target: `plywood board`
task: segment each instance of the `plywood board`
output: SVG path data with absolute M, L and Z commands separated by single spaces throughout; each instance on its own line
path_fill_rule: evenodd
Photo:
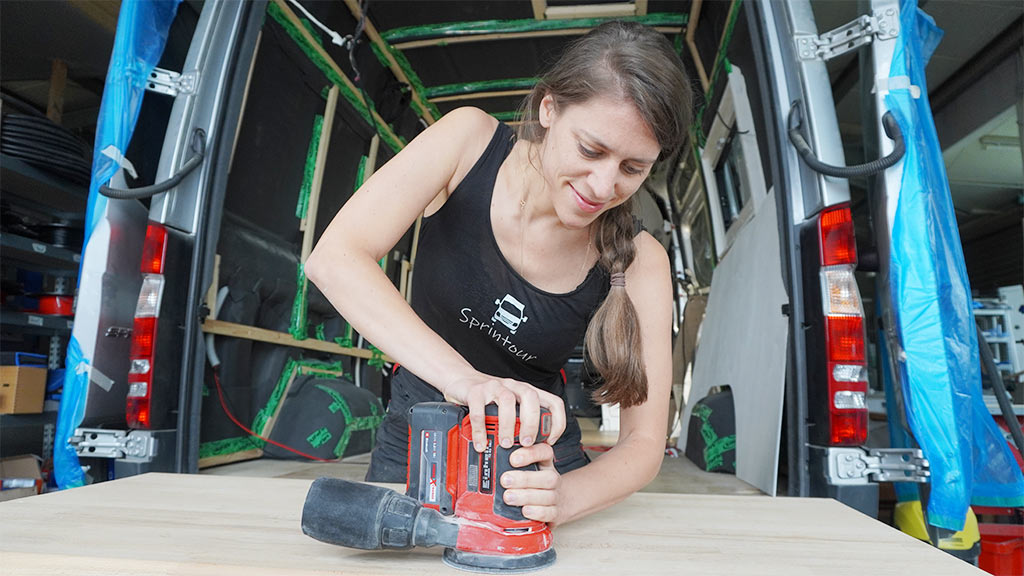
M 725 257 L 715 269 L 693 369 L 692 388 L 685 409 L 678 447 L 685 450 L 692 408 L 712 387 L 729 385 L 733 392 L 736 427 L 736 476 L 770 495 L 775 495 L 785 381 L 785 369 L 788 322 L 781 309 L 787 298 L 782 281 L 775 193 L 771 191 L 763 200 L 752 219 L 743 226 Z
M 0 574 L 34 575 L 93 574 L 140 576 L 150 574 L 228 575 L 333 574 L 355 575 L 414 574 L 420 576 L 465 574 L 442 564 L 439 549 L 382 552 L 350 550 L 316 541 L 300 533 L 301 508 L 311 480 L 198 475 L 148 474 L 0 504 Z M 635 494 L 616 506 L 555 530 L 556 563 L 539 575 L 717 574 L 872 576 L 917 574 L 982 575 L 980 570 L 831 500 L 700 495 Z

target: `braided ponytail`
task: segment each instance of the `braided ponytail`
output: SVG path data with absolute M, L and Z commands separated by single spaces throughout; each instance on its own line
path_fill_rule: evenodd
M 595 402 L 606 404 L 620 404 L 622 408 L 641 404 L 647 400 L 647 379 L 644 367 L 639 317 L 623 285 L 613 285 L 604 301 L 595 313 L 588 326 L 585 338 L 585 346 L 591 362 L 601 376 L 604 383 L 592 394 Z M 630 200 L 602 215 L 596 225 L 595 244 L 600 254 L 599 265 L 610 274 L 623 274 L 635 258 L 634 229 Z
M 664 35 L 639 23 L 612 21 L 603 24 L 571 43 L 561 57 L 539 80 L 529 95 L 524 98 L 519 111 L 519 140 L 541 143 L 547 133 L 538 120 L 538 109 L 544 96 L 551 95 L 559 109 L 586 101 L 599 95 L 618 96 L 632 102 L 662 148 L 663 157 L 670 157 L 681 145 L 690 122 L 691 91 L 678 56 Z M 600 255 L 599 264 L 612 278 L 609 294 L 588 325 L 584 344 L 592 364 L 601 375 L 603 383 L 594 393 L 595 402 L 626 407 L 642 404 L 647 398 L 647 379 L 644 367 L 639 317 L 620 279 L 635 258 L 634 229 L 631 199 L 600 216 L 595 223 L 595 243 Z

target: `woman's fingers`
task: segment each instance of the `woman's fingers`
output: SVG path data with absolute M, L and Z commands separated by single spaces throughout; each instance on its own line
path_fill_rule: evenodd
M 516 412 L 518 397 L 512 390 L 506 387 L 498 393 L 496 400 L 498 408 L 498 440 L 502 447 L 507 448 L 511 448 L 515 434 Z
M 530 464 L 537 464 L 540 470 L 515 470 L 504 473 L 500 480 L 505 489 L 504 500 L 507 504 L 522 507 L 522 514 L 529 519 L 546 522 L 555 522 L 558 516 L 560 476 L 553 466 L 553 448 L 548 443 L 539 443 L 532 446 L 518 449 L 511 454 L 510 461 L 515 466 L 524 466 Z
M 539 391 L 530 385 L 515 381 L 511 381 L 507 384 L 516 391 L 518 397 L 519 411 L 519 441 L 522 446 L 531 446 L 537 437 L 541 406 L 539 396 Z
M 553 445 L 560 437 L 564 431 L 566 426 L 566 412 L 563 400 L 558 396 L 545 392 L 538 391 L 540 404 L 548 409 L 551 413 L 551 428 L 547 441 L 548 444 Z
M 468 407 L 474 445 L 478 452 L 485 451 L 487 443 L 487 434 L 485 422 L 485 409 L 488 404 L 496 404 L 498 412 L 497 442 L 506 448 L 512 447 L 516 435 L 516 419 L 518 406 L 519 430 L 519 443 L 524 446 L 534 445 L 539 433 L 541 408 L 546 408 L 551 414 L 550 428 L 546 442 L 551 445 L 561 436 L 567 424 L 564 404 L 561 398 L 525 383 L 509 379 L 486 378 L 462 388 L 465 392 L 463 398 L 453 395 L 445 396 L 450 400 L 462 403 Z

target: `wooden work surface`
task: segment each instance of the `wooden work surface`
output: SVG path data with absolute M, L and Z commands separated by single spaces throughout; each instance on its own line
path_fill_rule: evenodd
M 357 551 L 321 543 L 300 533 L 300 514 L 310 480 L 199 475 L 148 474 L 0 504 L 0 574 L 49 576 L 66 574 L 141 575 L 148 574 L 233 575 L 329 574 L 364 575 L 401 574 L 465 574 L 442 564 L 439 549 L 418 549 L 408 552 Z M 555 531 L 556 563 L 538 575 L 587 574 L 798 575 L 933 575 L 984 574 L 978 570 L 832 500 L 637 493 L 614 507 Z

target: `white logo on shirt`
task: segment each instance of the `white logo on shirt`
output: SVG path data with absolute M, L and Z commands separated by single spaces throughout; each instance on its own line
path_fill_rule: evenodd
M 529 318 L 524 315 L 525 310 L 523 304 L 510 294 L 506 294 L 503 299 L 499 299 L 495 300 L 496 309 L 491 319 L 492 322 L 499 322 L 510 329 L 511 334 L 515 335 L 517 330 L 522 322 L 526 322 Z

